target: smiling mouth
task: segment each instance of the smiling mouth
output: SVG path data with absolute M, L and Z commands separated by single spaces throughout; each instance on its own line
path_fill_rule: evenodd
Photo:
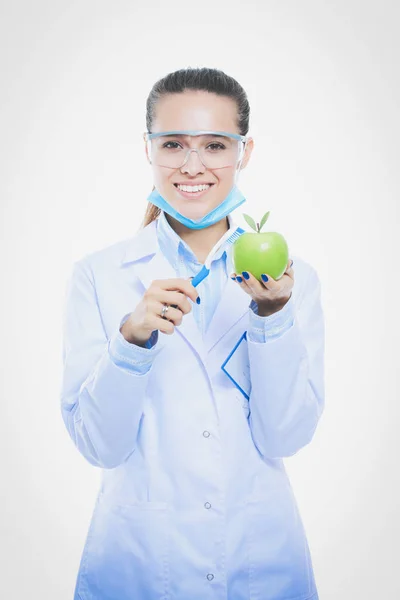
M 207 184 L 210 186 L 204 190 L 202 190 L 194 192 L 182 191 L 184 190 L 179 189 L 178 184 L 173 183 L 175 187 L 181 196 L 188 198 L 196 198 L 201 196 L 205 194 L 212 188 L 214 184 Z M 204 184 L 203 184 L 201 185 L 206 185 Z

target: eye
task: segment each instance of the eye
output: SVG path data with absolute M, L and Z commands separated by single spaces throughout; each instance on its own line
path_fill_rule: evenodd
M 168 148 L 175 149 L 178 147 L 176 146 L 182 147 L 177 143 L 179 142 L 171 141 L 167 141 L 169 142 L 165 142 L 162 147 L 164 148 Z M 170 146 L 171 144 L 174 145 L 175 143 L 175 146 Z
M 181 146 L 177 143 L 179 142 L 174 142 L 170 140 L 171 141 L 165 142 L 162 146 L 162 148 L 166 148 L 169 150 L 176 150 L 177 148 L 181 148 Z
M 208 148 L 210 148 L 211 146 L 214 147 L 210 149 L 215 150 L 221 150 L 225 149 L 225 146 L 223 144 L 217 142 L 209 144 Z

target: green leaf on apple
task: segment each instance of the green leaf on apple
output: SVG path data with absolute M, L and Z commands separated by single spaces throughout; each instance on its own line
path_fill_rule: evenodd
M 270 211 L 266 212 L 268 213 L 265 213 L 261 220 L 259 228 L 259 230 L 260 232 L 262 228 L 266 222 L 270 214 Z
M 265 224 L 270 214 L 269 210 L 262 218 L 260 223 L 255 223 L 251 216 L 247 215 L 248 214 L 243 213 L 243 216 L 246 221 L 250 226 L 252 229 L 258 233 L 260 233 L 260 232 L 262 228 Z
M 257 229 L 255 221 L 248 215 L 244 213 L 243 214 L 244 218 L 246 221 L 254 231 L 257 231 Z

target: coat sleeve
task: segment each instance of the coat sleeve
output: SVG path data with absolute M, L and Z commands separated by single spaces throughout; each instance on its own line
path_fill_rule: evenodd
M 133 364 L 124 366 L 124 361 L 118 355 L 121 334 L 118 327 L 111 338 L 107 339 L 100 312 L 93 278 L 90 266 L 86 260 L 82 259 L 74 264 L 67 285 L 64 305 L 62 354 L 63 368 L 61 391 L 61 412 L 65 425 L 72 440 L 79 451 L 92 465 L 103 468 L 114 468 L 123 462 L 134 451 L 139 427 L 143 412 L 144 395 L 151 370 L 151 362 L 159 351 L 156 347 L 149 349 L 135 347 L 136 351 L 132 356 L 132 361 L 136 360 L 138 368 L 134 370 Z M 139 356 L 143 356 L 143 366 Z
M 324 318 L 321 302 L 321 286 L 316 270 L 309 265 L 309 274 L 295 310 L 293 308 L 293 321 L 290 327 L 284 329 L 274 337 L 268 337 L 261 344 L 248 335 L 248 346 L 251 383 L 249 424 L 254 444 L 261 455 L 266 458 L 278 458 L 291 456 L 311 441 L 324 407 L 324 345 L 325 341 Z

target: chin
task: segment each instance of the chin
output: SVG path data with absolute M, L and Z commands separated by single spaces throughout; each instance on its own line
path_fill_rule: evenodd
M 198 211 L 193 209 L 189 210 L 188 211 L 187 207 L 183 207 L 179 212 L 187 218 L 195 220 L 199 219 L 205 216 L 209 211 L 203 207 L 199 207 Z
M 197 200 L 193 199 L 194 200 L 185 200 L 178 202 L 174 201 L 174 202 L 170 201 L 170 204 L 177 210 L 183 214 L 183 212 L 193 214 L 193 215 L 210 211 L 214 207 L 210 207 L 210 203 L 205 201 L 202 199 Z

